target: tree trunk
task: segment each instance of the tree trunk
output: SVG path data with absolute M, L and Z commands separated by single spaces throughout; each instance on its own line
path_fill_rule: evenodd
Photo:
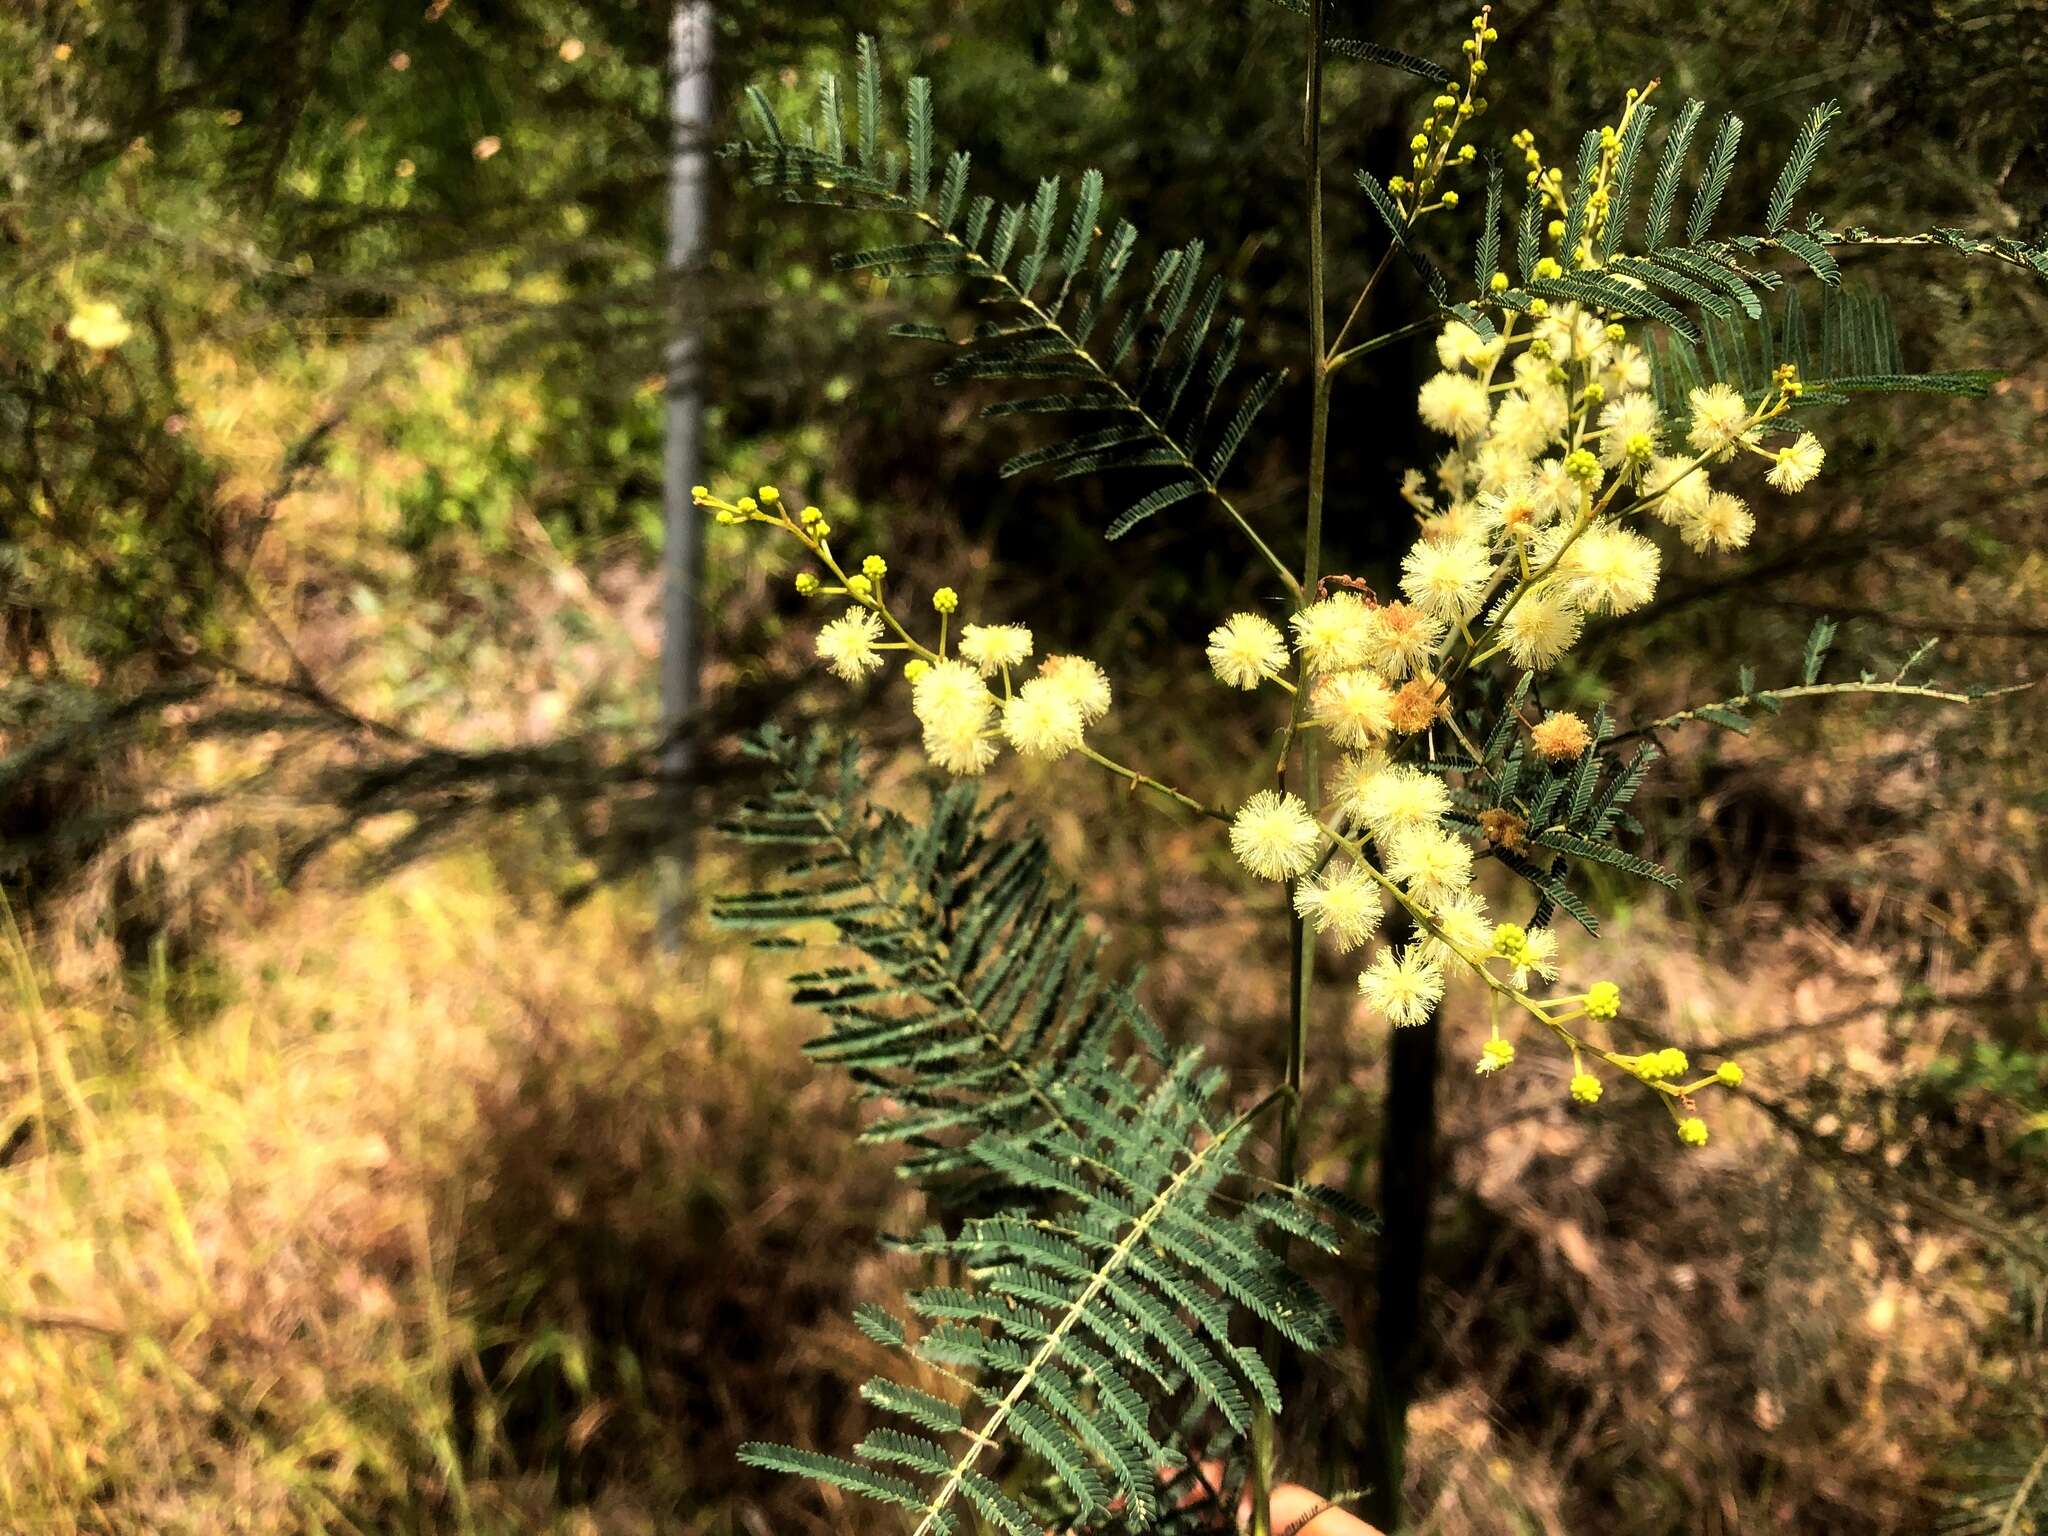
M 1436 1090 L 1439 1071 L 1439 1021 L 1434 1016 L 1426 1025 L 1391 1030 L 1381 1148 L 1380 1212 L 1384 1227 L 1378 1241 L 1378 1299 L 1373 1334 L 1373 1371 L 1367 1402 L 1367 1494 L 1362 1513 L 1385 1532 L 1396 1532 L 1401 1524 L 1407 1411 L 1428 1353 L 1424 1350 L 1422 1292 L 1436 1179 Z
M 692 720 L 697 707 L 700 656 L 699 594 L 703 540 L 701 518 L 690 493 L 702 475 L 702 307 L 696 289 L 707 239 L 712 101 L 713 12 L 709 0 L 680 0 L 673 14 L 671 32 L 671 97 L 672 157 L 669 190 L 668 313 L 671 330 L 667 359 L 665 452 L 664 639 L 661 667 L 662 769 L 673 807 L 671 841 L 658 863 L 659 939 L 669 953 L 680 949 L 691 870 L 690 781 L 693 770 Z

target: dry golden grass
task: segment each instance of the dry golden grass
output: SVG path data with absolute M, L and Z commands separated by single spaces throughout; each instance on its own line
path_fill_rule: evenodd
M 570 918 L 523 909 L 481 856 L 426 867 L 370 893 L 316 892 L 219 941 L 230 999 L 205 1015 L 99 990 L 51 992 L 18 936 L 9 939 L 8 1078 L 15 1144 L 0 1177 L 0 1528 L 41 1532 L 693 1530 L 759 1493 L 730 1459 L 744 1433 L 838 1439 L 863 1348 L 842 1319 L 859 1291 L 882 1285 L 870 1227 L 897 1197 L 886 1163 L 849 1150 L 845 1094 L 799 1065 L 793 1024 L 743 953 L 701 953 L 667 981 L 633 903 L 600 898 Z

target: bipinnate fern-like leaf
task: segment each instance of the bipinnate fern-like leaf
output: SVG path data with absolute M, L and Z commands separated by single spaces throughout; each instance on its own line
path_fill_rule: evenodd
M 1268 1362 L 1233 1336 L 1236 1317 L 1249 1314 L 1301 1349 L 1319 1351 L 1336 1340 L 1329 1306 L 1277 1257 L 1263 1230 L 1276 1224 L 1334 1247 L 1336 1233 L 1305 1192 L 1247 1202 L 1232 1194 L 1239 1145 L 1256 1112 L 1220 1119 L 1221 1077 L 1188 1052 L 1148 1087 L 1110 1066 L 1071 1075 L 1056 1088 L 1062 1116 L 1021 1134 L 977 1138 L 970 1152 L 1029 1198 L 1011 1210 L 965 1222 L 955 1236 L 933 1233 L 913 1244 L 957 1278 L 909 1296 L 916 1329 L 897 1322 L 892 1339 L 910 1371 L 936 1372 L 948 1386 L 944 1396 L 880 1377 L 862 1389 L 869 1401 L 903 1423 L 874 1431 L 846 1458 L 754 1442 L 739 1453 L 748 1464 L 809 1477 L 901 1511 L 913 1536 L 986 1527 L 1023 1536 L 1116 1512 L 1123 1529 L 1145 1530 L 1158 1512 L 1159 1470 L 1175 1463 L 1172 1405 L 1193 1402 L 1243 1434 L 1257 1406 L 1279 1413 L 1280 1395 Z M 1025 1504 L 1023 1486 L 1057 1491 L 1052 1511 Z
M 869 808 L 854 758 L 770 729 L 747 745 L 773 777 L 726 825 L 742 843 L 785 856 L 771 886 L 718 902 L 717 919 L 784 948 L 808 933 L 860 958 L 798 977 L 796 998 L 828 1021 L 809 1053 L 852 1071 L 867 1093 L 892 1105 L 869 1135 L 910 1146 L 906 1168 L 947 1193 L 963 1183 L 978 1192 L 977 1212 L 906 1243 L 946 1278 L 909 1296 L 910 1322 L 874 1307 L 856 1314 L 863 1333 L 905 1357 L 907 1380 L 873 1379 L 862 1394 L 893 1419 L 844 1456 L 758 1443 L 742 1450 L 748 1463 L 808 1477 L 901 1512 L 917 1534 L 983 1527 L 1024 1536 L 1115 1512 L 1122 1528 L 1145 1529 L 1160 1512 L 1159 1471 L 1215 1447 L 1201 1424 L 1242 1436 L 1256 1411 L 1282 1408 L 1272 1366 L 1233 1335 L 1243 1316 L 1304 1351 L 1328 1347 L 1337 1331 L 1330 1307 L 1281 1260 L 1275 1233 L 1336 1251 L 1340 1227 L 1369 1225 L 1370 1216 L 1331 1190 L 1265 1187 L 1238 1167 L 1238 1146 L 1272 1099 L 1227 1119 L 1223 1079 L 1192 1051 L 1172 1055 L 1129 991 L 1100 977 L 1072 895 L 1053 878 L 1040 840 L 1006 837 L 965 787 L 940 793 L 922 822 Z
M 1201 240 L 1166 251 L 1146 271 L 1134 262 L 1138 233 L 1126 220 L 1101 228 L 1103 178 L 1089 169 L 1070 191 L 1058 178 L 1043 179 L 1030 199 L 1005 205 L 970 191 L 970 159 L 964 151 L 946 155 L 937 142 L 928 81 L 913 78 L 905 92 L 902 152 L 889 146 L 878 57 L 871 39 L 861 38 L 853 140 L 847 138 L 837 80 L 821 82 L 808 132 L 787 130 L 764 91 L 749 92 L 760 132 L 724 147 L 759 184 L 792 200 L 893 214 L 915 228 L 915 239 L 842 251 L 835 266 L 902 277 L 952 277 L 973 291 L 987 317 L 962 337 L 928 321 L 898 326 L 898 334 L 948 346 L 955 355 L 934 377 L 943 388 L 978 379 L 1029 383 L 1035 392 L 991 406 L 990 413 L 1058 417 L 1066 434 L 1048 446 L 1015 456 L 1002 467 L 1005 475 L 1045 468 L 1062 477 L 1121 470 L 1142 472 L 1151 483 L 1108 526 L 1117 538 L 1160 511 L 1195 498 L 1212 497 L 1238 518 L 1221 486 L 1254 421 L 1282 379 L 1273 374 L 1241 384 L 1237 364 L 1245 322 L 1224 312 L 1222 276 L 1206 270 Z
M 1877 294 L 1846 286 L 1822 290 L 1817 319 L 1795 290 L 1788 290 L 1775 315 L 1760 307 L 1756 318 L 1708 319 L 1697 346 L 1676 335 L 1652 346 L 1652 387 L 1662 409 L 1681 435 L 1690 418 L 1690 390 L 1712 382 L 1728 384 L 1755 402 L 1774 392 L 1775 369 L 1787 362 L 1797 367 L 1803 390 L 1782 430 L 1798 430 L 1800 413 L 1847 403 L 1852 396 L 1909 393 L 1983 397 L 2002 375 L 1994 370 L 1910 371 L 1903 362 L 1900 337 L 1888 303 Z
M 722 828 L 741 843 L 787 855 L 770 885 L 714 903 L 715 922 L 764 935 L 756 942 L 788 948 L 795 929 L 857 957 L 795 976 L 795 1001 L 821 1014 L 826 1029 L 804 1048 L 814 1060 L 850 1071 L 864 1095 L 890 1107 L 862 1133 L 868 1141 L 906 1144 L 905 1175 L 929 1182 L 960 1175 L 968 1185 L 986 1183 L 989 1167 L 969 1146 L 977 1137 L 1013 1135 L 1060 1117 L 1056 1089 L 1069 1077 L 1101 1070 L 1120 1035 L 1160 1052 L 1159 1036 L 1126 987 L 1109 984 L 1096 969 L 1097 946 L 1070 891 L 1057 879 L 1042 838 L 999 836 L 971 786 L 957 785 L 939 794 L 921 823 L 869 808 L 852 754 L 770 729 L 745 745 L 775 776 L 765 792 L 741 805 Z

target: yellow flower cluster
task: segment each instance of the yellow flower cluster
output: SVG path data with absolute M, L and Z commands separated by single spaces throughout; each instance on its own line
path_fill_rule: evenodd
M 1436 371 L 1419 386 L 1416 412 L 1449 446 L 1430 470 L 1410 470 L 1399 492 L 1417 516 L 1417 536 L 1400 561 L 1397 593 L 1380 602 L 1348 578 L 1328 578 L 1285 616 L 1234 612 L 1207 635 L 1207 666 L 1227 688 L 1253 693 L 1269 684 L 1291 697 L 1280 762 L 1303 731 L 1334 749 L 1313 797 L 1261 788 L 1231 814 L 1102 757 L 1086 739 L 1111 706 L 1108 678 L 1085 657 L 1038 655 L 1026 625 L 964 620 L 952 586 L 931 594 L 936 640 L 917 639 L 889 600 L 890 564 L 877 552 L 843 566 L 817 507 L 792 515 L 772 486 L 728 503 L 699 488 L 698 501 L 725 523 L 765 522 L 797 539 L 822 567 L 797 578 L 801 595 L 845 603 L 817 634 L 818 656 L 837 678 L 860 684 L 898 651 L 928 760 L 950 774 L 981 774 L 1007 749 L 1044 763 L 1078 753 L 1185 806 L 1228 821 L 1231 851 L 1252 876 L 1287 883 L 1300 921 L 1347 952 L 1372 942 L 1397 905 L 1414 933 L 1376 946 L 1356 978 L 1364 1003 L 1397 1028 L 1427 1022 L 1444 998 L 1448 971 L 1461 970 L 1557 1036 L 1571 1055 L 1570 1099 L 1591 1105 L 1603 1094 L 1598 1061 L 1663 1095 L 1687 1144 L 1706 1141 L 1692 1095 L 1743 1081 L 1732 1062 L 1694 1083 L 1683 1051 L 1619 1054 L 1582 1033 L 1621 1017 L 1623 995 L 1611 981 L 1559 993 L 1560 943 L 1553 929 L 1496 921 L 1474 879 L 1480 845 L 1444 774 L 1399 759 L 1479 756 L 1451 708 L 1452 687 L 1496 656 L 1520 671 L 1546 671 L 1578 645 L 1590 620 L 1630 613 L 1652 602 L 1665 564 L 1655 522 L 1694 552 L 1740 549 L 1756 526 L 1748 503 L 1716 480 L 1744 456 L 1764 459 L 1769 487 L 1795 494 L 1821 474 L 1827 455 L 1816 437 L 1783 427 L 1801 386 L 1788 367 L 1759 399 L 1718 383 L 1694 389 L 1677 419 L 1668 419 L 1652 389 L 1652 360 L 1616 317 L 1590 305 L 1517 297 L 1505 272 L 1486 282 L 1497 332 L 1454 319 L 1435 335 Z M 1617 124 L 1603 130 L 1586 215 L 1568 220 L 1571 193 L 1527 133 L 1515 138 L 1546 219 L 1538 279 L 1597 268 L 1624 136 L 1649 92 L 1632 92 Z M 1488 104 L 1479 92 L 1494 31 L 1482 12 L 1466 45 L 1467 81 L 1436 96 L 1409 145 L 1410 173 L 1386 184 L 1408 222 L 1458 202 L 1444 182 L 1473 157 L 1460 132 Z M 1568 764 L 1596 744 L 1584 717 L 1556 709 L 1518 723 L 1537 762 Z M 1519 852 L 1533 829 L 1501 807 L 1480 820 L 1485 852 Z M 1513 1064 L 1517 1048 L 1495 1022 L 1476 1069 L 1489 1076 Z
M 1452 169 L 1471 166 L 1478 155 L 1474 145 L 1457 143 L 1463 127 L 1487 110 L 1489 101 L 1478 93 L 1490 66 L 1485 55 L 1489 45 L 1498 40 L 1498 31 L 1490 25 L 1488 12 L 1483 10 L 1471 20 L 1471 36 L 1462 43 L 1466 61 L 1466 80 L 1457 90 L 1447 87 L 1431 100 L 1430 107 L 1408 145 L 1410 175 L 1389 178 L 1388 188 L 1410 220 L 1438 208 L 1457 208 L 1460 198 L 1455 190 L 1436 191 Z
M 1454 441 L 1431 475 L 1411 470 L 1401 491 L 1418 516 L 1421 536 L 1402 561 L 1402 594 L 1440 632 L 1410 664 L 1417 667 L 1463 643 L 1476 661 L 1502 653 L 1521 670 L 1548 670 L 1579 641 L 1586 618 L 1631 612 L 1652 600 L 1663 559 L 1655 542 L 1628 522 L 1640 513 L 1673 526 L 1687 547 L 1700 552 L 1739 549 L 1751 537 L 1755 518 L 1742 498 L 1712 485 L 1707 470 L 1745 452 L 1768 462 L 1767 484 L 1788 494 L 1803 489 L 1821 472 L 1826 451 L 1810 432 L 1774 449 L 1764 446 L 1764 434 L 1798 396 L 1797 377 L 1782 371 L 1773 392 L 1758 402 L 1721 383 L 1694 389 L 1683 433 L 1664 419 L 1651 389 L 1650 359 L 1621 326 L 1584 305 L 1535 300 L 1524 314 L 1504 310 L 1501 332 L 1485 338 L 1463 321 L 1450 321 L 1436 339 L 1440 371 L 1423 383 L 1416 404 L 1423 423 Z
M 723 525 L 764 524 L 793 538 L 824 567 L 828 580 L 809 570 L 796 577 L 796 591 L 803 597 L 842 598 L 849 606 L 818 629 L 816 654 L 837 678 L 857 684 L 881 668 L 888 652 L 906 653 L 904 672 L 926 755 L 935 766 L 959 776 L 985 773 L 1006 743 L 1024 758 L 1049 762 L 1085 748 L 1085 732 L 1107 715 L 1112 689 L 1102 669 L 1086 657 L 1057 655 L 1044 658 L 1028 680 L 1015 676 L 1034 655 L 1034 637 L 1025 625 L 964 623 L 949 643 L 950 618 L 960 609 L 959 595 L 950 585 L 936 588 L 930 602 L 940 628 L 930 646 L 914 637 L 885 594 L 890 565 L 880 553 L 869 553 L 849 572 L 831 546 L 832 524 L 815 505 L 792 515 L 776 487 L 764 486 L 754 495 L 726 501 L 699 485 L 693 499 Z
M 1554 930 L 1492 920 L 1482 893 L 1473 888 L 1474 847 L 1445 822 L 1453 802 L 1443 778 L 1371 748 L 1349 752 L 1333 766 L 1324 821 L 1297 795 L 1269 788 L 1250 796 L 1231 821 L 1232 850 L 1247 870 L 1263 879 L 1293 881 L 1293 909 L 1307 925 L 1349 951 L 1377 934 L 1391 901 L 1400 905 L 1419 929 L 1412 941 L 1380 946 L 1356 979 L 1366 1004 L 1397 1028 L 1425 1023 L 1444 997 L 1447 969 L 1461 966 L 1559 1036 L 1574 1058 L 1570 1095 L 1588 1105 L 1601 1097 L 1602 1083 L 1584 1064 L 1589 1054 L 1657 1089 L 1687 1123 L 1693 1095 L 1707 1086 L 1736 1087 L 1744 1080 L 1740 1067 L 1728 1062 L 1697 1083 L 1677 1083 L 1690 1069 L 1685 1053 L 1672 1047 L 1635 1056 L 1614 1052 L 1582 1037 L 1583 1024 L 1613 1021 L 1622 1012 L 1623 996 L 1616 983 L 1601 980 L 1579 993 L 1537 998 L 1531 990 L 1559 978 L 1559 943 Z M 1479 1061 L 1482 1076 L 1502 1070 L 1515 1060 L 1515 1045 L 1496 1028 Z M 1576 716 L 1558 715 L 1548 734 L 1577 753 L 1590 734 Z M 1317 675 L 1304 666 L 1319 694 L 1363 669 Z M 1296 627 L 1312 642 L 1330 638 L 1316 622 Z M 1229 636 L 1220 631 L 1211 648 L 1227 650 Z M 1326 599 L 1340 613 L 1351 605 Z

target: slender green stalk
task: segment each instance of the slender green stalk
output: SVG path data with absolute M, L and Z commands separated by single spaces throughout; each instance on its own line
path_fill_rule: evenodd
M 1309 313 L 1312 396 L 1303 564 L 1297 595 L 1302 603 L 1313 601 L 1320 572 L 1330 398 L 1330 373 L 1325 325 L 1325 266 L 1321 156 L 1324 0 L 1311 0 L 1304 108 L 1304 138 L 1308 224 Z M 1314 933 L 1298 915 L 1290 915 L 1291 985 L 1280 1140 L 1280 1180 L 1290 1186 L 1298 1177 L 1300 1113 L 1308 1028 L 1314 988 Z M 1271 1536 L 1272 1427 L 1263 1414 L 1255 1428 L 1253 1466 L 1253 1536 Z M 1300 790 L 1309 805 L 1319 804 L 1318 736 L 1314 731 L 1300 734 Z M 1306 705 L 1308 679 L 1304 663 L 1292 710 L 1297 719 Z
M 1203 816 L 1229 823 L 1232 818 L 1229 811 L 1202 802 L 1153 777 L 1107 757 L 1084 744 L 1078 750 L 1084 756 L 1127 781 L 1132 789 L 1143 787 L 1158 793 Z
M 1302 586 L 1304 602 L 1313 594 L 1320 574 L 1330 400 L 1330 372 L 1325 329 L 1325 263 L 1320 152 L 1321 144 L 1323 0 L 1311 0 L 1310 53 L 1307 68 L 1304 133 L 1307 167 L 1310 350 L 1313 380 Z M 1313 991 L 1312 936 L 1298 918 L 1294 921 L 1295 965 L 1286 1074 L 1294 1099 L 1282 1114 L 1281 1178 L 1289 1183 L 1297 1176 L 1299 1103 L 1308 1018 Z M 1319 803 L 1318 737 L 1313 731 L 1301 733 L 1301 793 L 1312 807 Z M 1304 670 L 1296 697 L 1298 707 L 1306 695 L 1307 676 Z
M 1442 323 L 1440 317 L 1434 313 L 1336 352 L 1330 358 L 1329 371 L 1334 372 L 1349 362 L 1383 348 L 1439 328 Z M 1370 290 L 1369 286 L 1361 295 L 1361 300 Z
M 1806 685 L 1759 690 L 1680 711 L 1608 738 L 1612 744 L 1663 731 L 1702 718 L 1710 718 L 1709 711 L 1738 710 L 1760 704 L 1767 707 L 1789 700 L 1846 695 L 1884 695 L 1914 697 L 1954 703 L 1971 704 L 1980 700 L 2030 690 L 2031 684 L 2012 685 L 1979 693 L 1968 693 L 1894 681 L 1889 682 L 1867 681 Z

